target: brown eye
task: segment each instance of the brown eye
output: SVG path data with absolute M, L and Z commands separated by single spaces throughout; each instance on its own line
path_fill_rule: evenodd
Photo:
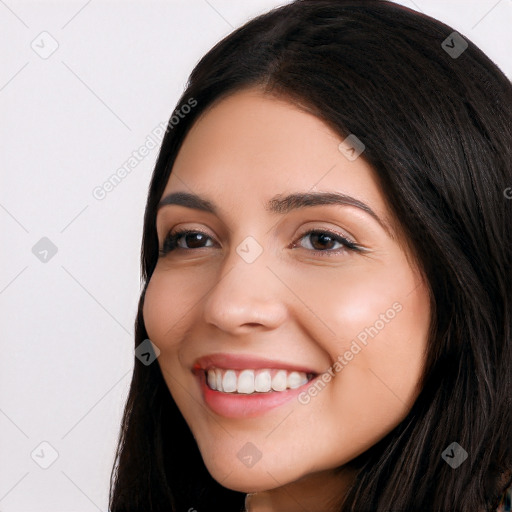
M 168 234 L 164 241 L 162 249 L 159 250 L 161 257 L 176 249 L 189 250 L 197 249 L 212 246 L 213 243 L 208 246 L 203 245 L 207 240 L 211 240 L 210 236 L 200 231 L 192 230 L 179 230 Z
M 331 234 L 316 232 L 314 232 L 309 235 L 311 244 L 310 244 L 314 250 L 332 249 L 334 244 L 339 243 Z
M 178 240 L 184 240 L 186 247 L 181 248 L 190 249 L 199 248 L 204 241 L 207 236 L 200 232 L 189 232 L 184 234 L 183 234 L 176 238 Z
M 352 250 L 356 251 L 360 249 L 359 245 L 351 241 L 339 234 L 326 230 L 311 230 L 303 234 L 298 240 L 309 239 L 309 244 L 298 244 L 303 248 L 317 252 L 333 253 L 336 254 L 341 253 L 347 250 Z

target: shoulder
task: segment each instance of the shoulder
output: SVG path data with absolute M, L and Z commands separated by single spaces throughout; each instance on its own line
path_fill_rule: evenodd
M 503 495 L 502 499 L 501 499 L 497 509 L 496 508 L 496 512 L 511 512 L 512 510 L 512 485 L 510 485 Z

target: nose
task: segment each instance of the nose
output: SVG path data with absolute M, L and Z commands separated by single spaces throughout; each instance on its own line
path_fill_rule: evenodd
M 272 265 L 265 250 L 255 261 L 248 263 L 234 249 L 221 267 L 217 281 L 203 303 L 204 311 L 204 320 L 222 330 L 235 334 L 241 334 L 255 328 L 265 329 L 274 329 L 284 322 L 287 316 L 286 295 L 287 290 L 283 283 L 276 276 L 275 270 L 271 270 Z

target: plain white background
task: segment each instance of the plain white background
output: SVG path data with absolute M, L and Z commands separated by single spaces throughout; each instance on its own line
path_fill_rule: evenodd
M 1 242 L 0 289 L 1 332 L 0 385 L 0 512 L 90 512 L 107 510 L 108 484 L 121 417 L 133 366 L 133 327 L 139 293 L 139 250 L 147 188 L 159 148 L 153 148 L 116 187 L 99 200 L 92 194 L 139 149 L 162 122 L 167 123 L 195 63 L 212 45 L 248 19 L 284 2 L 275 0 L 104 1 L 29 2 L 0 0 L 0 166 L 1 172 L 0 205 Z M 402 4 L 440 19 L 479 45 L 511 78 L 512 66 L 509 52 L 512 47 L 512 0 L 402 0 Z

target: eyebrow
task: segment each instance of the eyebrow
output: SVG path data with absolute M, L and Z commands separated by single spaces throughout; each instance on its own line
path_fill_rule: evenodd
M 285 214 L 293 210 L 322 205 L 335 205 L 352 206 L 361 209 L 375 219 L 387 233 L 391 235 L 390 229 L 368 205 L 357 199 L 341 193 L 333 192 L 300 192 L 287 195 L 278 194 L 268 201 L 265 205 L 265 211 L 277 214 Z M 178 205 L 218 215 L 218 209 L 213 202 L 196 194 L 187 192 L 175 192 L 167 195 L 157 204 L 157 212 L 163 207 L 169 205 Z

